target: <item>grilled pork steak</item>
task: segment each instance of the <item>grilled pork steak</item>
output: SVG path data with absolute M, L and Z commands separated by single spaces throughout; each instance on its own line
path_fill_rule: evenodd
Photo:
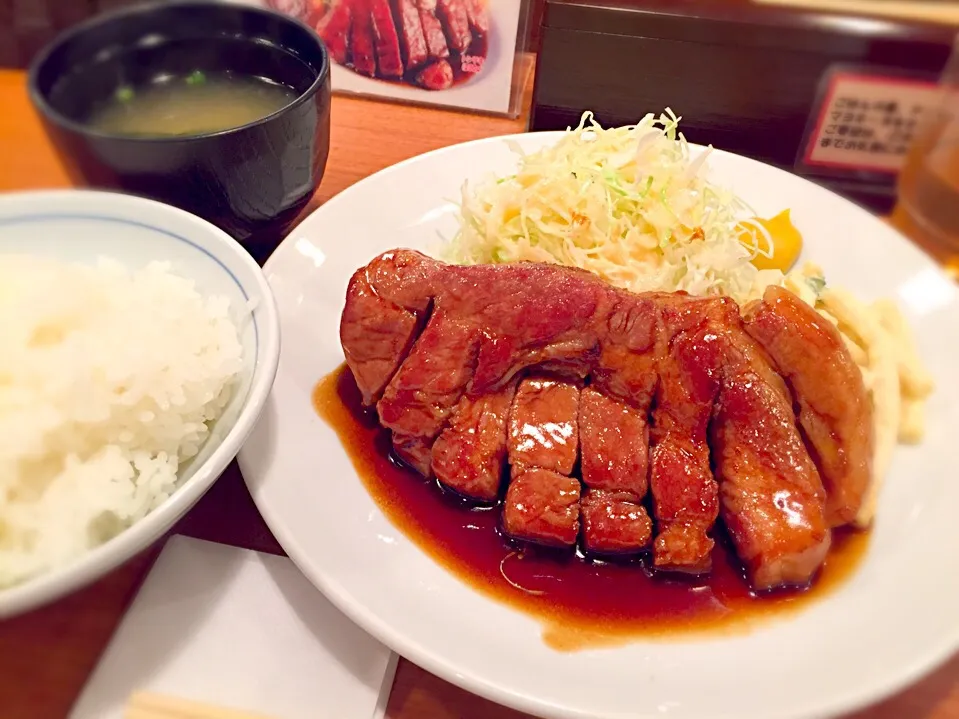
M 814 451 L 827 491 L 827 518 L 831 526 L 844 525 L 854 520 L 871 480 L 874 443 L 870 401 L 862 382 L 860 371 L 844 348 L 843 342 L 836 328 L 794 295 L 778 287 L 769 287 L 762 300 L 747 307 L 744 312 L 747 331 L 762 345 L 772 358 L 777 369 L 791 385 L 799 406 L 799 421 Z
M 729 337 L 722 383 L 711 428 L 713 453 L 721 489 L 723 519 L 755 589 L 807 584 L 825 558 L 831 538 L 826 518 L 825 492 L 818 473 L 801 440 L 787 387 L 747 336 L 741 334 Z
M 515 396 L 510 413 L 508 442 L 509 462 L 514 476 L 531 467 L 550 469 L 565 475 L 571 474 L 578 455 L 578 410 L 580 390 L 575 383 L 563 379 L 533 374 L 521 382 Z
M 468 266 L 447 265 L 408 249 L 383 254 L 353 274 L 339 330 L 345 355 L 366 404 L 375 405 L 382 425 L 392 431 L 396 454 L 424 475 L 432 475 L 460 494 L 488 503 L 503 498 L 503 529 L 517 539 L 566 547 L 580 541 L 589 553 L 634 553 L 652 545 L 654 565 L 663 570 L 698 572 L 709 570 L 714 522 L 720 515 L 755 588 L 806 584 L 822 564 L 830 543 L 830 528 L 853 518 L 869 480 L 872 417 L 861 376 L 843 344 L 795 297 L 778 288 L 748 310 L 744 322 L 735 303 L 725 298 L 694 298 L 682 293 L 631 294 L 581 270 L 534 263 Z M 814 362 L 802 353 L 803 342 L 816 349 Z M 502 482 L 508 458 L 510 482 Z M 799 423 L 813 447 L 808 450 Z

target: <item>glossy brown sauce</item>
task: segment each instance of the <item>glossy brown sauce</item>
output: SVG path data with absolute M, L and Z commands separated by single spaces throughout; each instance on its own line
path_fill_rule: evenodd
M 335 429 L 372 498 L 391 522 L 443 567 L 475 589 L 538 618 L 545 624 L 544 638 L 551 646 L 566 650 L 623 642 L 639 636 L 646 638 L 705 630 L 743 631 L 757 620 L 793 611 L 833 591 L 856 569 L 869 543 L 868 532 L 837 532 L 824 568 L 810 589 L 783 591 L 759 595 L 750 592 L 738 560 L 726 539 L 718 536 L 713 555 L 713 570 L 708 576 L 693 579 L 652 573 L 642 559 L 625 562 L 602 562 L 586 559 L 572 552 L 554 552 L 519 547 L 500 534 L 499 507 L 473 507 L 391 459 L 389 434 L 379 426 L 372 411 L 363 408 L 352 375 L 344 365 L 317 383 L 312 399 L 317 413 Z

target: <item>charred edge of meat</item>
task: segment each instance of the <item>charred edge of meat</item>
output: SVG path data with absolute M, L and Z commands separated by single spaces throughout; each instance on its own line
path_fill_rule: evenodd
M 392 436 L 392 455 L 404 466 L 411 468 L 420 475 L 428 478 L 432 476 L 431 463 L 431 440 L 415 436 L 399 434 L 394 432 Z

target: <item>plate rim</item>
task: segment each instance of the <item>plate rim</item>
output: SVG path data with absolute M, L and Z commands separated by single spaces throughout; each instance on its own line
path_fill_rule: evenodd
M 504 706 L 537 716 L 561 719 L 595 719 L 595 715 L 555 703 L 527 692 L 502 687 L 470 669 L 446 663 L 414 637 L 400 631 L 358 602 L 342 583 L 311 569 L 310 555 L 259 496 L 259 480 L 253 478 L 245 459 L 246 453 L 241 449 L 238 459 L 245 483 L 259 512 L 281 546 L 301 572 L 347 617 L 397 653 L 421 668 L 468 692 Z M 837 716 L 878 703 L 908 687 L 949 660 L 959 648 L 959 621 L 952 632 L 941 634 L 939 645 L 923 653 L 923 658 L 892 672 L 893 678 L 867 684 L 861 683 L 825 702 L 819 700 L 800 708 L 785 707 L 777 713 L 767 715 L 767 719 L 808 719 Z M 351 196 L 362 193 L 366 186 L 425 160 L 477 146 L 528 142 L 532 136 L 544 145 L 565 135 L 566 131 L 512 133 L 480 138 L 434 149 L 402 160 L 370 174 L 339 192 L 309 214 L 290 231 L 263 266 L 268 281 L 287 254 L 294 252 L 303 227 L 313 223 L 334 203 L 348 202 Z M 798 180 L 814 189 L 834 196 L 865 221 L 878 223 L 922 255 L 941 277 L 953 282 L 941 266 L 897 229 L 858 204 L 812 181 L 782 168 L 729 151 L 710 147 L 710 151 L 764 167 L 787 176 L 792 183 Z M 702 152 L 706 146 L 689 142 L 689 149 Z M 628 714 L 637 719 L 654 714 Z M 265 422 L 270 413 L 265 411 L 259 421 Z M 268 403 L 277 401 L 274 392 Z

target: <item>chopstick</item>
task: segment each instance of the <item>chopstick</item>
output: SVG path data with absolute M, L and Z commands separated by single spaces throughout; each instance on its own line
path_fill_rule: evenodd
M 136 692 L 130 697 L 125 708 L 124 719 L 277 719 L 261 714 L 256 714 L 219 706 L 210 705 L 174 697 L 146 692 Z

